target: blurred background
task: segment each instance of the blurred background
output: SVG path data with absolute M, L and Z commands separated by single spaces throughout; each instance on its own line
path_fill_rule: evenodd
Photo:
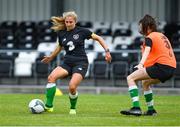
M 51 16 L 61 16 L 64 11 L 69 11 L 74 10 L 78 15 L 78 26 L 86 27 L 104 38 L 110 49 L 113 59 L 111 64 L 107 64 L 104 60 L 104 50 L 99 45 L 99 44 L 91 40 L 86 40 L 85 46 L 90 65 L 85 80 L 80 84 L 82 89 L 96 89 L 96 93 L 100 87 L 106 92 L 110 89 L 117 90 L 123 88 L 127 89 L 126 76 L 133 71 L 133 67 L 137 64 L 140 57 L 140 47 L 139 47 L 144 39 L 138 32 L 138 22 L 145 14 L 149 14 L 156 18 L 158 26 L 158 30 L 166 35 L 171 42 L 175 52 L 177 60 L 177 70 L 173 79 L 163 84 L 153 86 L 157 89 L 175 89 L 180 88 L 179 80 L 180 76 L 180 22 L 180 0 L 0 0 L 0 84 L 1 88 L 14 87 L 18 88 L 26 86 L 31 87 L 44 87 L 47 81 L 48 74 L 57 66 L 62 62 L 64 53 L 63 51 L 54 61 L 49 64 L 44 64 L 40 62 L 43 56 L 47 55 L 53 51 L 55 47 L 56 35 L 50 28 L 51 24 L 50 20 Z M 57 85 L 66 87 L 68 83 L 69 79 L 57 80 Z

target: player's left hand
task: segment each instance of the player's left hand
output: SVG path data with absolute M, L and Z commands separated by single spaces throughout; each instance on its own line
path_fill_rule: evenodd
M 109 63 L 111 63 L 112 58 L 110 52 L 106 52 L 105 56 L 105 60 Z

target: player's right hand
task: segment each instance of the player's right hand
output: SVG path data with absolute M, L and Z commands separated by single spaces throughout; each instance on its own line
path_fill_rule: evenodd
M 40 61 L 47 64 L 48 63 L 53 59 L 49 56 L 44 56 L 44 58 Z
M 144 68 L 142 64 L 139 64 L 137 65 L 133 68 L 142 69 Z

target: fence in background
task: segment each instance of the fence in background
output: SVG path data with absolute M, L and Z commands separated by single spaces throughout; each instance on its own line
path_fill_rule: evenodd
M 43 64 L 41 61 L 42 57 L 46 54 L 41 52 L 41 53 L 36 50 L 0 50 L 0 84 L 39 84 L 43 84 L 46 82 L 48 75 L 56 66 L 60 65 L 63 60 L 64 53 L 59 54 L 59 56 L 49 64 Z M 134 70 L 133 68 L 138 62 L 140 58 L 140 54 L 141 54 L 139 50 L 119 50 L 115 52 L 111 52 L 112 57 L 113 59 L 111 63 L 112 64 L 107 64 L 105 60 L 104 59 L 104 53 L 100 52 L 87 51 L 87 55 L 89 59 L 89 63 L 90 63 L 84 84 L 89 84 L 97 86 L 115 86 L 120 87 L 125 85 L 122 84 L 126 84 L 125 79 L 126 81 L 126 76 Z M 176 88 L 180 87 L 178 80 L 180 76 L 180 65 L 179 58 L 180 50 L 175 48 L 175 52 L 177 60 L 177 70 L 174 77 L 164 85 L 159 85 L 162 87 L 167 87 Z M 62 82 L 57 81 L 60 83 Z M 65 82 L 67 81 L 62 81 Z

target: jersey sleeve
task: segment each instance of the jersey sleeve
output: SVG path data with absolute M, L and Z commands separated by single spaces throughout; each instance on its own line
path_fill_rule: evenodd
M 145 38 L 145 45 L 152 48 L 152 39 L 148 37 L 149 38 Z
M 62 40 L 60 34 L 60 32 L 58 32 L 57 35 L 56 43 L 58 43 L 62 48 Z
M 83 30 L 84 36 L 85 39 L 90 39 L 92 34 L 92 33 L 89 29 L 85 29 Z

